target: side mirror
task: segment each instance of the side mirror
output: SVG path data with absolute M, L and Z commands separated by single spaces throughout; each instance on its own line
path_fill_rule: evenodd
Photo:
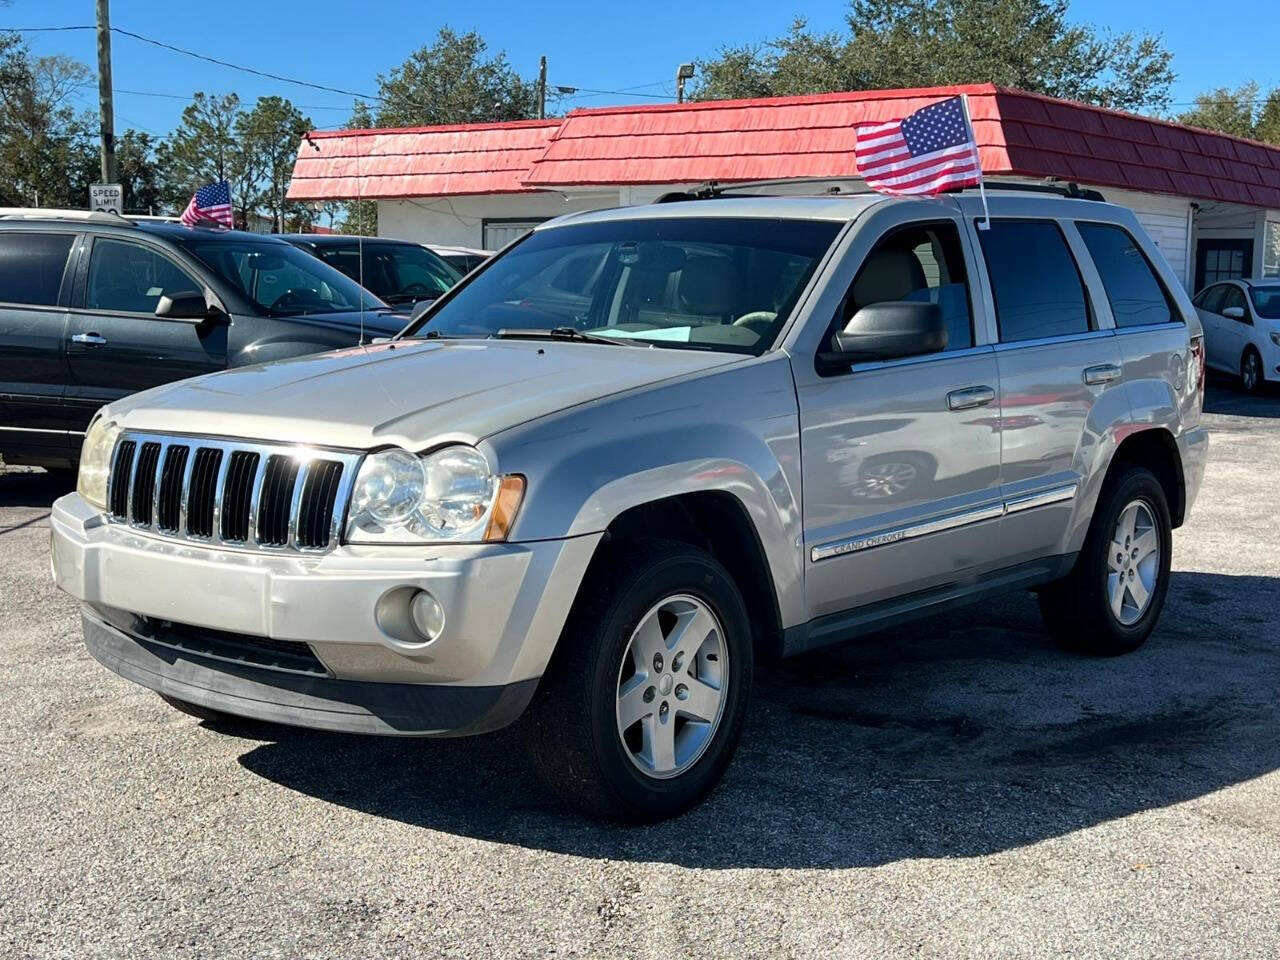
M 200 323 L 209 318 L 214 313 L 208 305 L 204 294 L 192 290 L 171 295 L 161 295 L 154 311 L 155 316 L 166 319 Z
M 1243 307 L 1237 306 L 1231 306 L 1225 308 L 1222 312 L 1223 316 L 1231 319 L 1242 320 L 1245 318 L 1245 311 Z
M 824 356 L 833 362 L 846 363 L 864 361 L 883 361 L 943 351 L 947 347 L 948 337 L 941 309 L 937 304 L 912 301 L 888 301 L 869 305 L 857 311 L 843 330 L 833 336 L 833 353 Z

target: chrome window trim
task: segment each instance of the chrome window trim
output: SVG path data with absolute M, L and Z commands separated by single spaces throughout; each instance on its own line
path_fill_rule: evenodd
M 330 552 L 341 543 L 341 517 L 345 517 L 350 492 L 365 452 L 297 443 L 279 443 L 202 435 L 153 433 L 125 429 L 118 437 L 110 458 L 107 503 L 111 504 L 118 456 L 122 441 L 135 441 L 134 468 L 131 472 L 126 517 L 115 517 L 108 509 L 105 513 L 107 523 L 171 542 L 183 542 L 245 552 L 320 555 Z M 297 515 L 301 505 L 301 491 L 310 462 L 317 459 L 339 461 L 343 466 L 334 501 L 334 519 L 330 525 L 330 539 L 326 546 L 318 548 L 299 546 L 296 541 Z M 289 538 L 287 544 L 279 546 L 260 545 L 257 536 L 258 505 L 268 459 L 273 455 L 288 456 L 299 461 L 298 475 L 289 505 Z M 252 483 L 248 536 L 246 541 L 227 540 L 222 537 L 222 503 L 232 452 L 258 453 L 259 459 Z M 206 537 L 189 534 L 187 528 L 190 486 L 196 454 L 201 447 L 223 451 L 215 481 L 213 535 Z M 160 530 L 159 523 L 160 484 L 168 451 L 174 445 L 186 445 L 189 451 L 184 471 L 178 530 Z M 132 515 L 133 487 L 138 476 L 136 465 L 144 443 L 158 443 L 160 449 L 155 472 L 151 520 L 147 525 L 137 522 Z
M 1073 342 L 1080 342 L 1114 336 L 1117 332 L 1114 328 L 1092 330 L 1085 332 L 1065 334 L 1055 336 L 1003 342 L 994 345 L 994 349 L 1001 353 L 1019 349 Z
M 1073 482 L 1026 494 L 927 520 L 824 543 L 811 548 L 810 559 L 814 562 L 942 532 L 973 524 L 1001 518 L 1007 515 L 1072 500 L 1077 495 L 1078 485 Z
M 949 359 L 958 359 L 992 353 L 993 348 L 992 344 L 983 344 L 956 350 L 945 350 L 881 361 L 866 361 L 850 364 L 849 373 L 854 374 L 861 372 L 911 366 L 927 363 L 938 362 Z M 841 373 L 836 376 L 847 376 L 848 374 Z

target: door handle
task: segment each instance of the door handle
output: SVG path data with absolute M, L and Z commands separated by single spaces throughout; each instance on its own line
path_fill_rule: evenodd
M 107 339 L 96 333 L 92 332 L 90 333 L 82 333 L 76 334 L 71 337 L 71 341 L 77 343 L 95 345 L 106 345 Z
M 1084 382 L 1089 385 L 1099 385 L 1119 380 L 1123 372 L 1118 364 L 1102 364 L 1086 368 L 1083 372 Z
M 992 387 L 983 385 L 951 391 L 947 395 L 947 408 L 953 411 L 971 409 L 984 406 L 995 400 L 996 392 Z

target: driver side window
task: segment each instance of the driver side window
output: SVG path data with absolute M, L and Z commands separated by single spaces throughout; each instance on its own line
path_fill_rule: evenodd
M 200 285 L 169 259 L 141 244 L 99 237 L 94 240 L 90 259 L 85 308 L 101 310 L 153 314 L 161 296 L 201 291 Z
M 883 236 L 867 256 L 847 293 L 830 332 L 844 329 L 857 310 L 875 303 L 900 301 L 936 303 L 940 307 L 947 330 L 947 350 L 965 349 L 974 345 L 971 300 L 962 247 L 957 226 L 952 221 L 899 226 Z

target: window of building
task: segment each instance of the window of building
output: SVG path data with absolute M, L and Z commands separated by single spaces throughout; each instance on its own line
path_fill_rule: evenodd
M 1090 329 L 1090 312 L 1084 286 L 1075 263 L 1058 224 L 1048 221 L 993 220 L 990 228 L 979 232 L 993 293 L 1001 343 L 1083 333 Z
M 141 244 L 99 237 L 94 241 L 90 261 L 86 302 L 87 309 L 143 313 L 154 313 L 160 297 L 201 291 L 200 286 L 170 259 Z
M 859 309 L 875 303 L 895 301 L 933 302 L 939 305 L 948 331 L 947 350 L 963 349 L 974 345 L 970 294 L 958 229 L 954 222 L 911 224 L 894 229 L 879 240 L 868 255 L 853 282 L 836 325 L 842 330 Z
M 1078 223 L 1077 227 L 1100 274 L 1117 328 L 1121 328 L 1169 322 L 1177 318 L 1166 290 L 1154 273 L 1147 259 L 1128 232 L 1118 226 L 1090 223 Z
M 0 233 L 0 302 L 48 306 L 57 305 L 62 280 L 74 236 L 69 234 L 6 232 Z
M 1280 221 L 1268 221 L 1265 225 L 1263 247 L 1263 257 L 1262 274 L 1266 277 L 1273 277 L 1280 276 Z

